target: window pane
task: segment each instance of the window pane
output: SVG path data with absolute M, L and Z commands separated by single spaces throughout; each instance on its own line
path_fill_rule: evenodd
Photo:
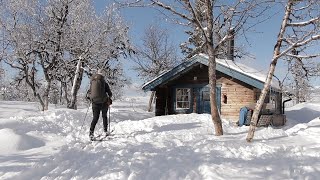
M 188 88 L 177 88 L 176 91 L 176 108 L 189 109 L 190 107 L 190 94 L 191 90 Z
M 183 102 L 183 106 L 182 104 L 183 108 L 189 108 L 189 102 Z
M 184 89 L 185 91 L 184 90 L 184 95 L 188 96 L 190 91 L 190 89 Z
M 188 93 L 186 89 L 183 89 L 183 91 L 182 95 L 187 95 Z
M 178 97 L 182 95 L 181 89 L 177 89 L 176 92 L 176 96 Z

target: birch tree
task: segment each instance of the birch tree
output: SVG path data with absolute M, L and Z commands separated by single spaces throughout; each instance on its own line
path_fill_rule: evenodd
M 136 53 L 136 58 L 132 58 L 137 65 L 133 68 L 138 72 L 138 76 L 146 81 L 148 81 L 156 77 L 165 71 L 170 69 L 174 67 L 174 66 L 178 64 L 178 59 L 176 49 L 171 41 L 170 43 L 170 37 L 168 31 L 164 29 L 157 25 L 151 25 L 146 28 L 144 34 L 142 38 L 142 46 L 137 46 L 136 50 L 137 54 Z M 151 112 L 152 102 L 154 98 L 155 92 L 153 91 L 150 96 L 149 104 L 148 107 L 148 111 Z
M 317 41 L 319 41 L 320 37 L 320 2 L 317 0 L 288 0 L 285 5 L 283 18 L 278 35 L 277 41 L 274 47 L 273 55 L 265 83 L 261 94 L 256 104 L 251 121 L 251 123 L 248 134 L 246 138 L 247 142 L 251 142 L 254 136 L 255 129 L 258 121 L 258 117 L 260 112 L 263 105 L 264 100 L 270 87 L 270 85 L 278 60 L 287 56 L 294 57 L 299 59 L 304 58 L 308 59 L 320 56 L 316 50 L 316 54 L 310 54 L 310 52 L 304 48 L 312 49 L 314 48 L 318 49 Z M 294 49 L 301 52 L 300 54 L 292 53 Z
M 178 0 L 174 1 L 156 0 L 137 0 L 126 3 L 129 5 L 145 4 L 149 2 L 149 5 L 159 9 L 167 18 L 178 24 L 188 27 L 192 26 L 198 28 L 204 40 L 202 44 L 198 47 L 201 49 L 206 49 L 205 52 L 208 56 L 208 72 L 209 76 L 210 98 L 211 114 L 215 129 L 215 136 L 223 135 L 222 122 L 218 112 L 216 97 L 216 59 L 222 46 L 236 34 L 243 33 L 245 32 L 259 22 L 258 17 L 261 17 L 268 7 L 262 0 L 245 0 L 225 1 L 205 0 L 201 1 L 203 4 L 203 21 L 201 21 L 196 9 L 195 1 L 191 0 Z M 255 23 L 249 24 L 246 23 L 254 19 Z
M 64 52 L 68 56 L 64 56 L 63 62 L 60 63 L 61 67 L 59 69 L 60 73 L 57 77 L 63 86 L 64 95 L 68 105 L 68 108 L 76 109 L 77 99 L 77 95 L 85 75 L 89 77 L 99 68 L 104 68 L 108 75 L 106 77 L 113 90 L 117 90 L 118 93 L 114 93 L 115 96 L 120 95 L 121 89 L 126 81 L 124 77 L 122 67 L 119 58 L 120 56 L 124 57 L 131 53 L 131 47 L 128 35 L 128 27 L 118 12 L 117 9 L 112 6 L 106 8 L 101 14 L 97 15 L 90 0 L 83 0 L 81 1 L 77 1 L 75 5 L 69 7 L 68 27 L 64 41 L 65 45 Z

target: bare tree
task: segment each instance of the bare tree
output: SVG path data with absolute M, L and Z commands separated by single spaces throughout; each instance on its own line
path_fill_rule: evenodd
M 271 61 L 269 70 L 264 87 L 257 103 L 255 107 L 251 122 L 250 128 L 246 139 L 249 143 L 252 141 L 257 123 L 259 114 L 263 105 L 264 100 L 270 87 L 270 85 L 278 60 L 283 57 L 288 56 L 298 58 L 306 58 L 308 59 L 319 56 L 319 54 L 314 54 L 310 55 L 304 48 L 314 48 L 318 47 L 316 43 L 320 38 L 319 30 L 320 26 L 320 2 L 317 0 L 288 0 L 285 6 L 284 12 L 284 16 L 282 21 L 277 41 L 274 47 L 273 56 Z M 292 54 L 293 50 L 304 50 L 299 54 L 293 53 Z
M 147 1 L 152 6 L 159 9 L 163 14 L 176 23 L 190 27 L 192 26 L 198 28 L 204 40 L 202 44 L 197 48 L 202 49 L 206 49 L 205 53 L 208 55 L 208 68 L 210 92 L 210 98 L 211 114 L 215 129 L 216 136 L 223 135 L 222 122 L 218 112 L 216 97 L 216 62 L 215 58 L 219 55 L 219 51 L 227 41 L 234 37 L 235 34 L 243 33 L 256 24 L 260 22 L 257 18 L 261 16 L 269 6 L 263 6 L 265 5 L 263 0 L 237 0 L 230 2 L 210 0 L 205 0 L 201 1 L 202 5 L 202 9 L 203 21 L 201 21 L 196 9 L 195 1 L 189 0 L 178 0 L 174 1 L 156 0 L 138 0 L 127 3 L 127 5 L 146 5 Z M 257 23 L 254 23 L 247 26 L 245 25 L 252 19 Z
M 75 77 L 72 84 L 71 99 L 70 103 L 67 107 L 71 108 L 75 108 L 77 91 L 79 90 L 84 73 L 85 73 L 90 77 L 94 71 L 100 68 L 104 68 L 107 74 L 106 78 L 111 87 L 114 92 L 117 90 L 118 93 L 114 93 L 113 97 L 120 96 L 119 92 L 121 92 L 120 88 L 128 81 L 124 78 L 122 66 L 120 65 L 119 58 L 124 57 L 125 58 L 133 52 L 131 46 L 128 34 L 129 27 L 125 23 L 123 19 L 119 14 L 118 10 L 113 6 L 108 7 L 100 16 L 95 15 L 93 9 L 87 5 L 85 7 L 76 10 L 78 13 L 73 13 L 82 18 L 75 18 L 74 24 L 71 30 L 71 35 L 69 39 L 70 43 L 69 51 L 73 62 L 77 64 L 77 68 L 73 70 Z M 90 10 L 84 13 L 84 9 Z
M 9 0 L 1 3 L 0 10 L 1 12 L 0 16 L 1 34 L 1 49 L 4 51 L 0 54 L 8 65 L 20 72 L 15 79 L 20 82 L 25 81 L 31 88 L 34 95 L 38 98 L 43 110 L 48 109 L 52 83 L 59 80 L 61 85 L 60 94 L 64 90 L 64 96 L 68 103 L 68 107 L 75 108 L 77 100 L 77 94 L 80 87 L 84 73 L 90 76 L 92 70 L 104 67 L 111 74 L 109 81 L 113 81 L 113 84 L 117 86 L 127 79 L 115 76 L 123 76 L 122 66 L 120 66 L 119 57 L 126 54 L 130 49 L 130 45 L 128 35 L 128 28 L 115 8 L 109 8 L 100 15 L 96 15 L 90 0 L 49 0 L 44 2 L 24 0 L 18 1 Z M 76 68 L 78 61 L 80 61 L 77 72 Z M 71 98 L 69 97 L 72 88 Z M 73 77 L 77 77 L 74 81 Z M 53 91 L 56 91 L 56 86 Z
M 24 80 L 31 88 L 34 94 L 38 99 L 42 107 L 42 110 L 47 110 L 49 102 L 49 95 L 52 81 L 55 79 L 56 65 L 62 57 L 63 47 L 62 42 L 64 34 L 70 2 L 66 0 L 58 2 L 54 0 L 50 0 L 47 4 L 43 4 L 36 1 L 6 1 L 3 5 L 3 9 L 0 10 L 4 12 L 5 16 L 1 18 L 2 26 L 4 33 L 5 40 L 10 47 L 6 51 L 6 57 L 5 61 L 13 68 L 19 70 L 19 74 L 15 79 L 20 82 Z M 36 76 L 39 71 L 43 72 L 44 80 L 45 81 L 39 82 L 40 78 Z
M 175 45 L 170 41 L 170 37 L 168 31 L 164 29 L 157 25 L 151 25 L 146 28 L 144 35 L 142 38 L 142 47 L 137 46 L 137 53 L 135 58 L 133 59 L 136 64 L 134 68 L 138 73 L 141 78 L 148 81 L 156 77 L 165 71 L 170 69 L 174 67 L 174 66 L 178 64 L 178 60 Z M 155 92 L 152 92 L 150 98 L 149 102 L 148 111 L 151 112 L 151 105 L 154 98 Z
M 66 34 L 67 26 L 67 22 L 69 14 L 69 9 L 72 1 L 66 0 L 50 0 L 48 6 L 47 18 L 43 21 L 41 17 L 37 18 L 40 24 L 44 24 L 39 28 L 42 28 L 43 32 L 41 41 L 37 42 L 38 47 L 34 50 L 37 52 L 39 59 L 39 63 L 43 70 L 44 76 L 46 81 L 46 85 L 43 96 L 45 105 L 43 110 L 48 110 L 49 98 L 51 87 L 52 82 L 56 77 L 56 72 L 59 66 L 56 66 L 62 58 L 64 50 L 64 46 L 63 41 Z
M 180 46 L 181 49 L 183 54 L 186 55 L 187 58 L 189 58 L 199 53 L 204 53 L 206 52 L 206 48 L 201 46 L 205 40 L 205 38 L 203 35 L 201 30 L 196 24 L 192 24 L 191 30 L 186 30 L 185 33 L 189 35 L 189 36 L 186 42 L 182 43 Z M 203 23 L 205 22 L 205 0 L 196 0 L 194 9 L 198 19 L 200 23 L 204 25 Z
M 312 59 L 303 58 L 295 57 L 287 56 L 289 57 L 286 57 L 288 64 L 289 77 L 287 78 L 288 84 L 289 87 L 294 90 L 294 95 L 296 102 L 296 103 L 305 102 L 309 99 L 310 99 L 310 95 L 312 90 L 311 82 L 310 82 L 312 78 L 314 78 L 318 76 L 318 71 L 316 62 Z M 298 56 L 300 52 L 298 52 L 298 51 L 294 49 L 290 52 Z
M 18 69 L 18 74 L 15 79 L 19 84 L 24 80 L 31 88 L 35 97 L 38 99 L 41 105 L 44 109 L 45 104 L 42 97 L 40 88 L 42 84 L 37 76 L 37 57 L 34 52 L 35 46 L 35 42 L 39 40 L 38 36 L 39 30 L 34 26 L 38 23 L 33 19 L 34 15 L 38 9 L 37 4 L 33 2 L 29 1 L 18 2 L 14 1 L 7 1 L 2 3 L 1 9 L 1 25 L 3 36 L 2 42 L 7 47 L 3 48 L 4 62 L 13 68 Z

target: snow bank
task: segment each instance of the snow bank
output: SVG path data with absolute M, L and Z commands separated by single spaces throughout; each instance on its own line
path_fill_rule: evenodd
M 45 143 L 41 140 L 32 136 L 26 135 L 28 134 L 20 135 L 16 134 L 12 129 L 4 128 L 5 129 L 0 129 L 0 142 L 1 146 L 0 150 L 0 154 L 6 154 L 13 153 L 19 151 L 27 150 L 40 147 L 45 145 Z
M 304 179 L 317 180 L 320 173 L 320 121 L 319 117 L 320 103 L 305 103 L 290 108 L 286 113 L 288 120 L 287 125 L 281 128 L 256 128 L 253 144 L 245 141 L 248 130 L 246 126 L 238 127 L 227 121 L 223 120 L 224 136 L 214 136 L 214 130 L 210 114 L 188 114 L 161 116 L 156 117 L 151 113 L 146 112 L 148 97 L 129 97 L 119 101 L 115 101 L 111 108 L 111 126 L 115 134 L 106 141 L 100 142 L 89 142 L 88 133 L 92 117 L 91 108 L 75 110 L 60 108 L 47 111 L 43 113 L 36 110 L 25 111 L 26 115 L 12 116 L 1 116 L 0 121 L 0 144 L 9 144 L 5 148 L 1 148 L 0 179 L 94 179 L 128 179 L 132 180 L 167 179 L 296 179 Z M 24 104 L 13 104 L 2 102 L 6 108 L 0 107 L 0 111 L 15 112 L 20 108 L 26 108 Z M 95 133 L 99 134 L 103 132 L 101 119 L 97 125 Z

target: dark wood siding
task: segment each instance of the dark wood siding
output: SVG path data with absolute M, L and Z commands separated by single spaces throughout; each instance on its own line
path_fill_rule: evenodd
M 156 89 L 156 98 L 155 115 L 158 116 L 163 115 L 172 114 L 173 110 L 171 97 L 170 90 L 167 86 L 163 86 Z
M 197 64 L 193 66 L 193 68 L 186 73 L 181 75 L 181 76 L 175 78 L 167 83 L 166 85 L 170 86 L 174 85 L 185 84 L 208 84 L 208 67 L 204 65 L 200 64 Z
M 165 115 L 165 111 L 166 109 L 165 104 L 166 106 L 165 102 L 166 98 L 166 89 L 164 88 L 157 88 L 156 91 L 156 99 L 155 114 L 156 116 Z

